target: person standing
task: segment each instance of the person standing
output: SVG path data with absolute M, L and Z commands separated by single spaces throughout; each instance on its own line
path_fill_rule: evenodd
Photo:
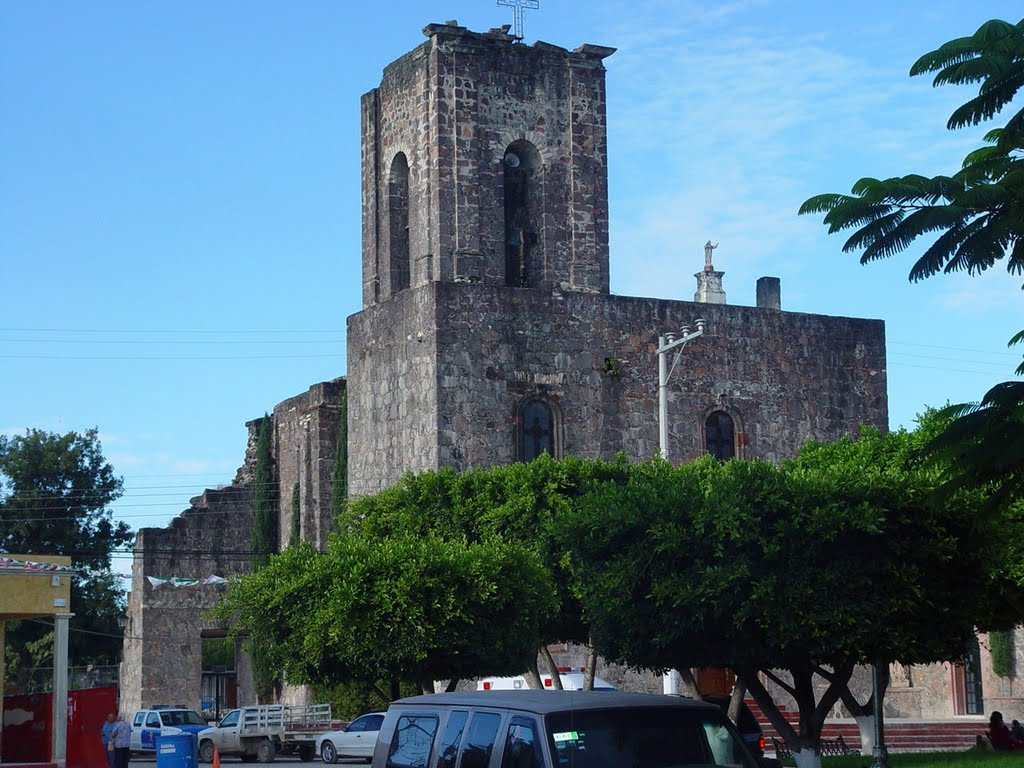
M 106 718 L 101 730 L 101 740 L 106 757 L 108 768 L 114 768 L 114 751 L 111 738 L 113 729 L 116 719 L 115 713 L 109 713 Z
M 117 719 L 112 728 L 110 743 L 113 749 L 114 755 L 114 768 L 128 768 L 130 756 L 131 734 L 131 727 L 125 719 L 124 713 L 119 713 Z

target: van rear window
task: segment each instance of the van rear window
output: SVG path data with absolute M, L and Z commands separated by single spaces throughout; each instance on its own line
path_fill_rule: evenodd
M 403 715 L 398 718 L 395 732 L 390 746 L 387 764 L 388 768 L 426 768 L 430 758 L 431 747 L 438 725 L 438 718 L 434 715 Z
M 678 708 L 632 707 L 606 710 L 580 710 L 549 715 L 546 719 L 550 750 L 557 758 L 557 768 L 673 768 L 703 766 L 721 766 L 725 768 L 757 768 L 734 729 L 715 713 L 686 711 Z

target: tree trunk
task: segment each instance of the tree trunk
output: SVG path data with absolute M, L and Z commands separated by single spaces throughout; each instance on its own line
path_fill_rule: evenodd
M 770 670 L 764 670 L 765 674 L 792 696 L 796 703 L 799 715 L 798 732 L 783 716 L 754 669 L 737 670 L 737 675 L 745 681 L 751 694 L 778 733 L 785 741 L 799 768 L 821 768 L 820 748 L 821 732 L 826 718 L 848 684 L 853 671 L 853 665 L 849 664 L 836 669 L 826 678 L 830 685 L 816 702 L 813 681 L 816 670 L 809 666 L 787 670 L 792 678 L 792 684 L 787 683 L 778 677 Z
M 704 699 L 692 671 L 689 667 L 685 667 L 678 670 L 680 677 L 689 690 L 691 698 L 700 701 Z
M 524 676 L 525 679 L 529 688 L 543 690 L 543 684 L 540 675 L 536 655 L 535 655 L 530 664 Z
M 593 643 L 593 637 L 591 633 L 588 639 L 587 654 L 584 672 L 583 690 L 594 690 L 594 681 L 596 674 L 597 653 Z
M 742 703 L 746 693 L 746 685 L 741 678 L 737 675 L 733 690 L 731 694 L 727 715 L 732 722 L 738 724 Z
M 455 678 L 449 681 L 445 689 L 445 692 L 453 692 L 457 689 L 457 685 L 458 685 L 461 679 Z
M 419 679 L 419 685 L 423 695 L 435 693 L 433 680 L 428 676 Z
M 540 652 L 544 659 L 551 675 L 553 689 L 563 690 L 558 668 L 546 643 L 540 647 Z
M 841 694 L 841 700 L 854 719 L 858 727 L 861 743 L 861 752 L 864 756 L 873 754 L 875 743 L 874 693 L 873 691 L 864 704 L 859 703 L 847 684 Z M 890 682 L 890 669 L 888 664 L 884 664 L 879 668 L 880 685 L 879 696 L 883 702 L 885 693 Z

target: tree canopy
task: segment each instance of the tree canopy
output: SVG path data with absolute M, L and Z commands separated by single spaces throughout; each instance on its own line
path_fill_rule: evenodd
M 866 177 L 854 183 L 851 195 L 823 194 L 810 198 L 801 205 L 800 214 L 822 214 L 831 234 L 853 229 L 842 250 L 861 253 L 861 263 L 894 256 L 923 240 L 932 241 L 910 269 L 910 280 L 918 281 L 938 273 L 964 271 L 974 276 L 1005 260 L 1009 274 L 1024 275 L 1024 112 L 1023 108 L 1009 115 L 1004 126 L 987 132 L 983 146 L 969 153 L 953 175 L 926 176 L 915 174 L 882 180 Z M 951 406 L 946 413 L 958 419 L 945 434 L 938 436 L 931 448 L 950 471 L 951 488 L 996 486 L 989 508 L 996 507 L 1024 492 L 1024 381 L 1009 381 L 991 388 L 979 402 Z M 982 24 L 972 36 L 955 39 L 920 57 L 909 72 L 913 76 L 934 72 L 933 86 L 978 84 L 978 93 L 954 111 L 946 124 L 951 131 L 991 120 L 1009 106 L 1024 84 L 1024 22 L 992 20 Z M 1024 341 L 1024 330 L 1009 340 L 1011 345 Z M 1015 371 L 1024 376 L 1024 362 Z
M 585 497 L 558 522 L 585 616 L 593 622 L 595 645 L 604 656 L 631 666 L 657 670 L 692 666 L 733 667 L 794 752 L 816 751 L 825 717 L 846 689 L 855 664 L 879 662 L 920 663 L 960 658 L 978 625 L 1012 625 L 1017 615 L 1006 604 L 994 574 L 1002 570 L 1004 551 L 991 529 L 980 529 L 972 513 L 978 499 L 962 496 L 953 504 L 931 504 L 938 471 L 922 462 L 916 449 L 922 438 L 903 431 L 886 435 L 867 430 L 860 439 L 804 447 L 798 458 L 778 466 L 759 461 L 723 463 L 707 458 L 676 468 L 658 460 L 636 466 L 629 482 Z M 784 720 L 760 678 L 767 677 L 796 700 L 800 719 L 796 730 Z M 828 681 L 822 693 L 815 681 Z
M 319 553 L 303 542 L 286 550 L 256 572 L 233 582 L 224 601 L 216 608 L 216 616 L 231 619 L 267 652 L 270 665 L 284 671 L 289 681 L 329 686 L 340 681 L 357 681 L 387 688 L 379 694 L 386 700 L 396 697 L 401 682 L 413 682 L 432 692 L 433 681 L 520 672 L 535 651 L 540 622 L 554 609 L 555 595 L 550 575 L 529 547 L 492 538 L 473 543 L 412 535 L 378 538 L 342 533 L 332 536 L 327 553 Z
M 123 592 L 109 572 L 112 553 L 130 544 L 133 534 L 125 522 L 114 522 L 108 505 L 123 494 L 122 481 L 104 458 L 97 430 L 59 434 L 31 429 L 19 436 L 0 436 L 0 548 L 9 553 L 71 556 L 77 569 L 72 579 L 71 603 L 75 616 L 73 630 L 68 644 L 71 665 L 116 663 L 120 655 L 121 635 L 117 620 L 125 610 Z M 45 625 L 30 620 L 8 627 L 6 661 L 13 685 L 25 685 L 29 671 L 51 650 L 48 642 L 40 642 L 49 631 Z
M 882 180 L 866 177 L 853 184 L 852 195 L 824 194 L 810 198 L 800 208 L 801 215 L 822 213 L 831 233 L 854 229 L 843 249 L 847 252 L 861 252 L 862 264 L 901 253 L 920 238 L 934 236 L 934 241 L 913 265 L 909 278 L 915 282 L 942 271 L 980 273 L 1005 258 L 1009 273 L 1024 274 L 1024 116 L 1020 110 L 1001 129 L 992 130 L 985 138 L 986 145 L 969 154 L 955 174 L 930 177 L 915 174 Z M 946 126 L 954 130 L 991 119 L 1010 103 L 1024 83 L 1024 20 L 1015 24 L 994 19 L 982 25 L 973 35 L 953 40 L 922 56 L 911 68 L 911 76 L 935 72 L 934 86 L 980 83 L 979 94 L 954 111 Z

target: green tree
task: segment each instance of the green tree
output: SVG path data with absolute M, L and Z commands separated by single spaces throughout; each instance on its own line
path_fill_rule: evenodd
M 594 623 L 594 644 L 604 656 L 636 667 L 658 670 L 696 666 L 729 667 L 735 670 L 802 764 L 817 764 L 821 729 L 827 715 L 846 690 L 856 664 L 897 661 L 909 664 L 960 658 L 976 624 L 1009 622 L 993 587 L 992 575 L 999 563 L 992 536 L 977 528 L 969 505 L 930 505 L 935 470 L 917 469 L 907 433 L 884 436 L 868 431 L 861 440 L 808 446 L 798 460 L 777 466 L 764 462 L 719 462 L 706 458 L 677 469 L 659 460 L 635 466 L 628 485 L 606 486 L 584 498 L 558 522 L 562 543 L 572 554 L 573 580 L 586 614 Z M 771 679 L 796 701 L 800 719 L 795 729 L 783 718 L 761 678 Z
M 332 536 L 327 553 L 319 553 L 304 543 L 288 549 L 255 573 L 232 582 L 224 601 L 215 610 L 218 617 L 234 620 L 236 631 L 247 631 L 255 644 L 267 649 L 269 665 L 284 670 L 288 680 L 327 687 L 343 682 L 363 684 L 388 701 L 399 696 L 403 681 L 433 692 L 433 680 L 475 677 L 495 669 L 508 673 L 520 671 L 533 650 L 539 624 L 555 604 L 554 588 L 537 555 L 524 545 L 492 539 L 473 543 L 417 536 L 374 538 L 341 531 Z
M 1016 275 L 1024 272 L 1024 117 L 1018 110 L 1002 129 L 995 129 L 985 137 L 986 145 L 967 155 L 960 170 L 948 177 L 911 175 L 883 180 L 863 178 L 853 186 L 852 195 L 826 194 L 811 198 L 800 207 L 800 214 L 822 214 L 831 234 L 848 229 L 855 230 L 843 247 L 846 252 L 862 251 L 861 262 L 866 263 L 903 252 L 918 239 L 935 235 L 935 240 L 911 268 L 910 280 L 917 281 L 941 272 L 981 273 L 1006 257 L 1008 271 Z M 952 130 L 989 120 L 1010 103 L 1024 83 L 1024 20 L 1016 24 L 995 20 L 984 23 L 973 36 L 953 40 L 920 58 L 909 71 L 912 76 L 936 71 L 934 85 L 980 83 L 979 94 L 954 111 L 946 126 Z
M 82 569 L 72 576 L 71 603 L 75 616 L 69 641 L 69 658 L 72 665 L 116 664 L 120 654 L 121 632 L 116 621 L 125 611 L 124 593 L 109 572 L 112 554 L 130 544 L 134 536 L 125 522 L 114 522 L 108 505 L 123 494 L 122 481 L 104 458 L 97 430 L 59 434 L 32 429 L 13 437 L 0 436 L 0 548 L 9 553 L 72 556 L 73 565 Z M 24 621 L 8 625 L 5 655 L 11 684 L 24 685 L 32 668 L 45 663 L 51 647 L 46 637 L 50 630 L 38 622 Z
M 625 483 L 630 469 L 624 459 L 608 462 L 569 457 L 557 461 L 545 454 L 531 462 L 477 469 L 457 474 L 448 469 L 407 475 L 394 486 L 375 495 L 352 500 L 344 514 L 338 518 L 338 526 L 361 531 L 367 536 L 420 535 L 475 542 L 494 536 L 528 545 L 538 553 L 558 590 L 558 608 L 539 628 L 535 647 L 546 660 L 554 681 L 559 678 L 546 647 L 553 642 L 589 643 L 590 629 L 570 582 L 571 575 L 565 568 L 565 551 L 552 535 L 555 520 L 573 507 L 577 499 L 608 484 Z M 541 686 L 536 660 L 525 668 L 535 687 Z
M 825 194 L 808 199 L 800 208 L 800 214 L 823 214 L 830 233 L 853 230 L 842 250 L 861 253 L 862 264 L 899 254 L 921 240 L 934 239 L 913 265 L 909 278 L 915 282 L 941 272 L 965 271 L 974 276 L 1004 260 L 1010 274 L 1024 274 L 1024 109 L 1010 115 L 1004 127 L 991 130 L 984 138 L 985 145 L 967 155 L 960 170 L 949 176 L 910 175 L 886 179 L 862 178 L 853 186 L 851 195 Z M 994 483 L 999 492 L 991 498 L 990 509 L 1024 492 L 1024 382 L 1010 380 L 993 388 L 978 402 L 951 406 L 946 414 L 961 418 L 931 446 L 951 470 L 951 490 Z M 934 72 L 934 86 L 980 84 L 978 94 L 954 111 L 946 125 L 951 131 L 990 120 L 1009 106 L 1024 84 L 1024 23 L 993 20 L 982 25 L 973 35 L 953 40 L 922 56 L 909 71 L 912 76 Z M 1009 340 L 1012 345 L 1024 340 L 1023 331 Z M 1024 375 L 1024 362 L 1016 373 Z

